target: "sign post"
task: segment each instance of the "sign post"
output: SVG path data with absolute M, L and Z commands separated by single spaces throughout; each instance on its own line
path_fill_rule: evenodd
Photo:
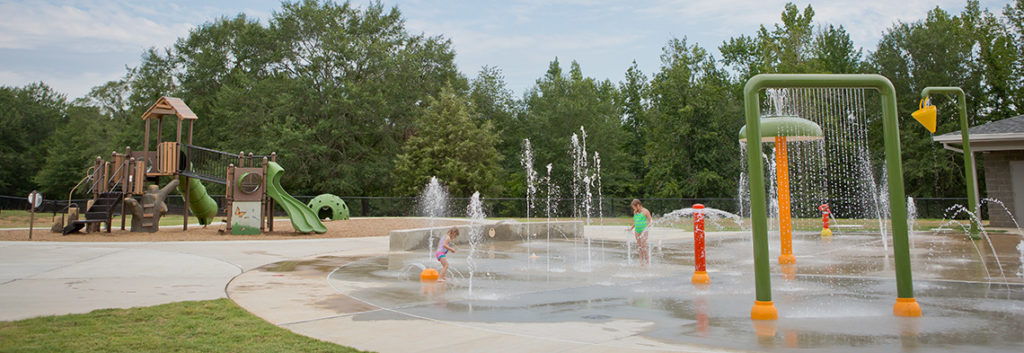
M 32 238 L 32 234 L 34 225 L 34 217 L 35 209 L 41 205 L 42 201 L 42 195 L 37 191 L 33 190 L 28 196 L 27 200 L 30 204 L 30 219 L 29 236 L 29 240 L 33 239 Z

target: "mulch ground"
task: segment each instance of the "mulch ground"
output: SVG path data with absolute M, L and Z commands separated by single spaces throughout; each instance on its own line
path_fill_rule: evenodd
M 32 241 L 112 242 L 127 241 L 200 241 L 253 240 L 302 239 L 317 239 L 386 236 L 393 230 L 429 227 L 432 223 L 426 219 L 402 218 L 370 218 L 366 219 L 339 220 L 323 222 L 329 230 L 323 234 L 301 234 L 294 231 L 287 220 L 275 222 L 274 232 L 268 232 L 258 235 L 231 235 L 224 224 L 205 227 L 190 225 L 187 231 L 183 231 L 181 226 L 165 227 L 156 233 L 133 233 L 127 230 L 120 230 L 120 224 L 116 222 L 110 234 L 104 231 L 93 233 L 70 234 L 66 236 L 51 232 L 47 229 L 35 229 L 32 233 Z M 28 241 L 29 230 L 0 230 L 0 241 Z M 433 226 L 459 225 L 469 223 L 464 221 L 434 221 Z

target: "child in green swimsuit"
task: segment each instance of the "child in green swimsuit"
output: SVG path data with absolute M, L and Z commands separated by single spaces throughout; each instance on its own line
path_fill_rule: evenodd
M 630 228 L 633 232 L 638 244 L 638 254 L 641 262 L 641 266 L 645 266 L 649 264 L 649 255 L 647 245 L 648 231 L 648 227 L 652 221 L 652 217 L 650 211 L 644 207 L 639 199 L 635 199 L 630 203 L 634 213 L 633 218 L 633 224 Z

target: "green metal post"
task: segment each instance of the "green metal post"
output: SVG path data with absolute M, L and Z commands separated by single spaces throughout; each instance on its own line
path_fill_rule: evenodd
M 750 193 L 752 232 L 756 296 L 757 301 L 768 302 L 772 300 L 771 293 L 767 230 L 767 204 L 765 192 L 765 185 L 759 122 L 760 112 L 759 92 L 763 87 L 759 84 L 759 78 L 766 75 L 759 75 L 750 79 L 744 88 L 745 104 L 748 177 Z
M 757 301 L 771 301 L 771 295 L 767 237 L 767 220 L 761 145 L 752 141 L 760 141 L 759 122 L 760 114 L 759 91 L 765 88 L 809 88 L 832 87 L 868 88 L 878 90 L 882 98 L 883 127 L 888 184 L 889 188 L 893 235 L 893 247 L 896 269 L 897 291 L 898 298 L 914 298 L 910 265 L 907 218 L 897 115 L 895 90 L 888 78 L 878 75 L 798 74 L 761 74 L 749 79 L 744 89 L 747 140 L 748 172 L 751 194 L 750 199 Z
M 976 218 L 971 218 L 970 236 L 973 240 L 981 239 L 980 234 L 979 223 L 981 215 L 977 213 L 977 208 L 979 204 L 977 192 L 977 183 L 975 179 L 975 174 L 976 168 L 973 153 L 971 152 L 969 140 L 969 127 L 967 118 L 965 94 L 961 88 L 957 87 L 926 87 L 922 92 L 922 99 L 926 99 L 933 94 L 943 94 L 956 96 L 958 108 L 960 115 L 960 120 L 964 166 L 967 187 L 968 209 Z

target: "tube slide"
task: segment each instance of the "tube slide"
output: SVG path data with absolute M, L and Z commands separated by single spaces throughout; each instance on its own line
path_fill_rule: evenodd
M 186 190 L 185 185 L 189 185 L 189 207 L 193 215 L 197 217 L 201 225 L 209 225 L 217 215 L 218 207 L 216 203 L 208 194 L 204 185 L 197 178 L 190 178 L 183 176 L 179 176 L 180 181 L 177 187 L 178 192 L 184 195 Z
M 267 170 L 267 192 L 276 202 L 282 206 L 289 216 L 293 227 L 297 232 L 304 233 L 316 232 L 317 233 L 325 233 L 327 229 L 320 220 L 316 213 L 304 204 L 290 195 L 281 187 L 280 180 L 285 169 L 275 162 L 269 162 Z

